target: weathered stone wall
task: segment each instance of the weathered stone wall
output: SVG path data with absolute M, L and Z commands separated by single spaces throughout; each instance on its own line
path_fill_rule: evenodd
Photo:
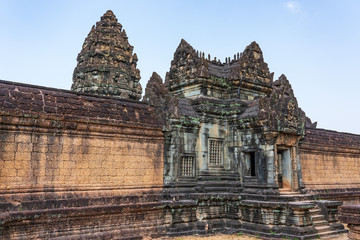
M 66 92 L 12 85 L 5 83 L 1 83 L 2 112 L 0 129 L 1 149 L 0 155 L 1 161 L 0 185 L 2 189 L 31 187 L 100 186 L 145 186 L 162 185 L 162 164 L 163 140 L 161 130 L 156 124 L 156 116 L 152 119 L 146 117 L 147 112 L 151 114 L 147 106 L 139 103 L 119 101 L 110 98 L 106 99 L 100 99 L 92 96 L 78 95 Z M 125 123 L 116 119 L 117 114 L 129 121 Z M 92 111 L 93 106 L 99 112 Z
M 149 142 L 149 140 L 127 135 L 128 139 L 124 139 L 125 135 L 101 136 L 94 136 L 94 134 L 85 134 L 75 135 L 67 133 L 37 132 L 31 132 L 15 129 L 11 131 L 7 130 L 0 131 L 1 145 L 1 172 L 0 183 L 2 188 L 7 189 L 43 187 L 84 187 L 137 186 L 142 187 L 162 184 L 162 143 Z
M 311 192 L 320 193 L 322 198 L 342 200 L 346 202 L 360 201 L 360 136 L 352 134 L 344 133 L 320 129 L 307 129 L 305 138 L 301 141 L 300 148 L 300 158 L 302 169 L 303 181 L 307 191 Z
M 0 229 L 0 236 L 6 239 L 30 239 L 34 238 L 45 239 L 64 236 L 85 236 L 89 234 L 100 238 L 112 236 L 138 236 L 162 231 L 153 226 L 163 226 L 165 219 L 161 193 L 163 186 L 163 151 L 164 139 L 160 123 L 152 108 L 144 104 L 135 101 L 81 94 L 77 94 L 73 92 L 0 81 Z M 136 231 L 144 227 L 142 232 Z

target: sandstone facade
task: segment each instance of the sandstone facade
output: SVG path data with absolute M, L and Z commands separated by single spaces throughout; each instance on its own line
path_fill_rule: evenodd
M 347 204 L 360 202 L 360 193 L 359 189 L 360 185 L 360 136 L 352 134 L 344 133 L 321 129 L 307 129 L 305 138 L 301 141 L 300 148 L 300 156 L 302 167 L 303 180 L 306 187 L 307 192 L 318 193 L 322 199 L 329 199 L 340 200 Z
M 142 234 L 147 234 L 147 229 L 164 223 L 165 219 L 161 201 L 163 185 L 163 136 L 160 123 L 153 109 L 142 103 L 83 94 L 67 91 L 1 81 L 0 86 L 1 104 L 0 132 L 1 144 L 0 163 L 1 235 L 2 239 L 45 239 L 70 236 L 77 237 L 95 237 L 102 238 L 124 236 L 131 234 L 138 236 L 137 228 L 144 229 Z M 143 223 L 137 227 L 136 222 Z

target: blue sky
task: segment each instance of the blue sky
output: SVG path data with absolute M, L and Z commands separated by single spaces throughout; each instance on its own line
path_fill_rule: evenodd
M 0 22 L 1 36 L 0 79 L 64 89 L 71 89 L 73 69 L 76 65 L 76 59 L 85 38 L 92 27 L 108 9 L 112 9 L 128 35 L 130 43 L 139 57 L 138 66 L 141 72 L 141 83 L 144 89 L 153 70 L 164 78 L 169 68 L 175 50 L 182 38 L 189 42 L 194 48 L 223 60 L 241 51 L 253 41 L 258 42 L 263 51 L 265 60 L 269 64 L 270 71 L 275 72 L 274 81 L 282 74 L 286 75 L 291 83 L 300 106 L 313 121 L 318 121 L 318 127 L 360 134 L 359 92 L 360 88 L 360 0 L 337 0 L 278 1 L 260 0 L 246 1 L 194 0 L 172 1 L 128 0 L 124 1 L 59 0 L 22 0 L 0 0 Z

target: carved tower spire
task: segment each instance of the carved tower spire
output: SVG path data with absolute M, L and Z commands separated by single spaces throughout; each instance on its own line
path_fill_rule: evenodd
M 139 82 L 140 78 L 140 71 L 136 68 L 137 60 L 137 55 L 133 51 L 133 46 L 130 45 L 125 31 L 111 10 L 108 10 L 101 18 L 91 30 L 84 42 L 82 49 L 77 58 L 77 65 L 74 71 L 73 78 L 72 90 L 79 92 L 91 93 L 100 95 L 113 96 L 130 99 L 137 100 L 141 99 L 142 88 Z

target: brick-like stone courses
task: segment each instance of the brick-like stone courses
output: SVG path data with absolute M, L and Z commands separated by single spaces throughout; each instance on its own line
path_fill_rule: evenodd
M 338 198 L 335 193 L 338 192 L 351 191 L 360 188 L 360 135 L 351 134 L 319 129 L 307 129 L 305 138 L 300 142 L 300 159 L 302 167 L 302 172 L 303 180 L 308 191 L 319 191 L 327 194 L 328 198 Z
M 1 81 L 0 86 L 0 170 L 0 189 L 4 191 L 20 188 L 75 186 L 143 186 L 162 185 L 162 162 L 163 140 L 160 123 L 150 107 L 141 103 L 74 93 L 69 91 L 57 90 Z
M 1 143 L 0 164 L 1 171 L 0 180 L 1 188 L 5 189 L 19 187 L 30 187 L 50 186 L 54 187 L 65 186 L 115 186 L 138 185 L 136 186 L 158 185 L 162 185 L 162 168 L 161 164 L 162 152 L 162 145 L 158 142 L 152 143 L 138 139 L 131 139 L 127 140 L 117 137 L 96 137 L 89 135 L 75 137 L 68 134 L 38 133 L 33 134 L 16 131 L 6 132 L 2 130 L 0 132 Z
M 153 108 L 143 103 L 109 97 L 101 97 L 67 91 L 2 81 L 0 81 L 0 239 L 27 239 L 80 238 L 119 239 L 131 236 L 135 239 L 142 239 L 141 235 L 151 235 L 163 231 L 165 219 L 161 193 L 163 185 L 163 144 L 164 140 L 160 122 Z

